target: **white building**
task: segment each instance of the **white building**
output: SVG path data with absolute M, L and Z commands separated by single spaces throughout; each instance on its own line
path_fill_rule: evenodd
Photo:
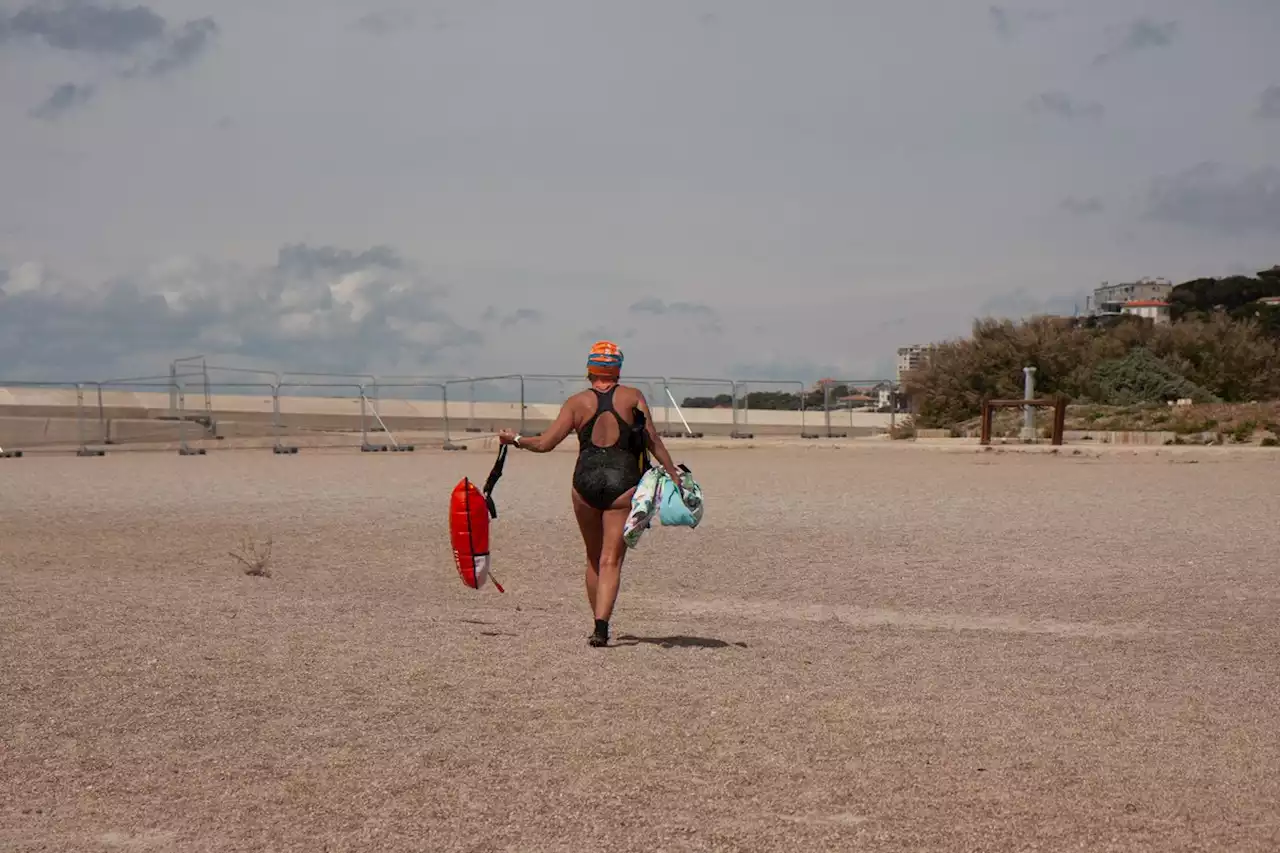
M 925 363 L 933 346 L 912 345 L 905 347 L 900 347 L 897 351 L 897 381 L 901 383 L 905 373 L 921 366 Z
M 1173 285 L 1167 278 L 1144 278 L 1135 282 L 1111 284 L 1105 282 L 1087 298 L 1087 313 L 1094 315 L 1111 315 L 1124 313 L 1124 306 L 1129 303 L 1151 301 L 1167 301 L 1170 297 Z
M 1162 300 L 1133 300 L 1125 303 L 1120 310 L 1122 314 L 1134 315 L 1149 319 L 1158 324 L 1165 324 L 1171 322 L 1170 307 L 1169 302 Z

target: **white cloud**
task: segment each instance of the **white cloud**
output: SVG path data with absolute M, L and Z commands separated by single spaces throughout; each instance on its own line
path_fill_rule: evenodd
M 160 367 L 169 359 L 193 350 L 234 360 L 269 360 L 288 369 L 370 370 L 376 369 L 422 369 L 459 357 L 482 340 L 480 333 L 457 324 L 443 306 L 444 294 L 396 254 L 382 247 L 362 254 L 296 244 L 281 249 L 276 265 L 255 268 L 188 258 L 173 258 L 97 284 L 50 279 L 41 264 L 25 263 L 11 269 L 0 298 L 0 359 L 11 369 L 48 376 L 70 370 Z

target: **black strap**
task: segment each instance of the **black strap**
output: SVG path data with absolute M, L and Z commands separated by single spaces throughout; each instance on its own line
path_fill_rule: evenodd
M 495 503 L 492 497 L 492 493 L 502 475 L 509 445 L 501 444 L 496 461 L 490 472 L 482 490 L 490 513 L 491 518 L 497 518 L 497 512 Z

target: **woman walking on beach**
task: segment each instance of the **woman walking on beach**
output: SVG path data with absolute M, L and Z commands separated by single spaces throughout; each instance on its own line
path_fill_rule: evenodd
M 586 592 L 594 617 L 594 628 L 588 642 L 595 647 L 609 644 L 609 623 L 619 590 L 621 569 L 625 556 L 623 532 L 635 489 L 648 466 L 646 452 L 651 452 L 667 472 L 676 472 L 675 465 L 659 435 L 644 395 L 636 388 L 619 383 L 623 356 L 615 344 L 601 340 L 592 347 L 587 362 L 588 389 L 568 397 L 552 425 L 538 437 L 523 437 L 508 429 L 499 433 L 500 442 L 537 453 L 553 451 L 572 431 L 578 433 L 579 449 L 571 487 L 572 504 L 586 550 Z

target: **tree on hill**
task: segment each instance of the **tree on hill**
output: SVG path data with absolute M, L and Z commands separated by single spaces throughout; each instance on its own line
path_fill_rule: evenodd
M 1108 326 L 1090 326 L 1041 318 L 1020 322 L 985 319 L 975 322 L 971 338 L 940 343 L 927 363 L 903 377 L 918 426 L 950 426 L 978 415 L 984 398 L 1021 398 L 1024 366 L 1035 366 L 1038 397 L 1062 392 L 1074 400 L 1118 405 L 1133 402 L 1160 402 L 1167 394 L 1195 388 L 1228 402 L 1280 398 L 1280 340 L 1267 336 L 1256 317 L 1234 318 L 1220 311 L 1162 326 L 1139 318 L 1124 318 Z M 1147 350 L 1145 355 L 1130 355 L 1137 349 Z
M 803 395 L 786 391 L 749 391 L 737 403 L 749 410 L 766 411 L 800 411 L 802 400 L 805 408 L 812 410 L 823 409 L 826 397 L 826 391 L 821 387 L 805 391 Z M 729 407 L 733 405 L 733 397 L 729 394 L 721 394 L 713 397 L 687 397 L 679 404 L 684 408 L 706 408 Z M 831 384 L 830 392 L 833 403 L 841 398 L 850 394 L 851 390 L 845 383 Z
M 1261 271 L 1254 277 L 1236 275 L 1220 278 L 1201 278 L 1179 284 L 1172 289 L 1169 300 L 1171 319 L 1175 322 L 1198 315 L 1202 317 L 1218 310 L 1239 317 L 1242 310 L 1250 316 L 1261 307 L 1256 304 L 1262 298 L 1280 296 L 1280 265 L 1267 270 Z

